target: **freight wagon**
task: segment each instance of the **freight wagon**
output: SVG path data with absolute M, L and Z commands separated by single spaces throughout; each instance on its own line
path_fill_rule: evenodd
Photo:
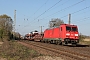
M 42 34 L 41 34 L 37 31 L 33 31 L 33 32 L 26 34 L 24 38 L 26 40 L 36 41 L 40 41 L 44 39 L 43 38 Z

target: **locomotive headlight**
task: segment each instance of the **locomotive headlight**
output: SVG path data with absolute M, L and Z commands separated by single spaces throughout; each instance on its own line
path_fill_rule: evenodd
M 71 34 L 67 33 L 66 35 L 69 36 Z
M 78 34 L 75 34 L 75 36 L 78 36 Z

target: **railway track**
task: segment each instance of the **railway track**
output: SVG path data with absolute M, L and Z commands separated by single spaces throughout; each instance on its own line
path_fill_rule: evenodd
M 44 49 L 55 53 L 56 56 L 60 56 L 60 55 L 68 57 L 74 60 L 86 60 L 90 59 L 90 55 L 80 54 L 82 53 L 73 52 L 72 50 L 68 50 L 68 47 L 67 50 L 64 46 L 64 49 L 61 45 L 60 47 L 62 48 L 58 49 L 54 47 L 55 48 L 48 46 L 47 46 L 43 43 L 38 42 L 34 42 L 30 41 L 31 42 L 25 41 L 23 42 L 18 42 L 28 47 L 31 46 L 37 47 L 39 49 Z M 50 45 L 50 44 L 49 43 L 49 45 Z

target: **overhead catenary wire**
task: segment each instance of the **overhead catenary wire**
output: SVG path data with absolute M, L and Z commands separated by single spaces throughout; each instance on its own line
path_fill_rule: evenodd
M 71 0 L 68 0 L 64 2 L 56 7 L 55 6 L 52 10 L 57 8 L 69 2 Z M 49 9 L 49 11 L 50 11 L 50 10 Z
M 32 13 L 32 16 L 36 14 L 44 5 L 46 5 L 49 0 L 46 0 L 44 4 L 39 7 L 34 13 L 33 15 Z M 24 22 L 29 20 L 29 18 L 27 18 L 27 20 L 24 18 L 24 21 L 22 24 L 26 23 Z M 28 26 L 29 25 L 26 25 L 21 28 Z M 19 26 L 21 26 L 20 23 Z M 25 18 L 25 15 L 24 16 Z
M 35 11 L 33 15 L 37 13 L 44 5 L 46 5 L 49 0 L 45 0 L 47 1 L 42 5 Z
M 76 21 L 75 22 L 85 21 L 86 19 L 90 19 L 90 17 L 86 17 L 82 19 L 79 19 Z
M 46 10 L 41 14 L 33 20 L 31 22 L 35 21 L 35 20 L 44 14 L 55 6 L 63 0 L 59 0 L 59 1 Z
M 59 0 L 59 1 L 49 8 L 42 13 L 37 17 L 33 20 L 35 20 L 44 14 L 52 8 L 62 1 L 63 0 Z
M 81 3 L 82 2 L 86 0 L 82 0 L 78 2 L 65 8 L 60 10 L 61 11 L 57 11 L 59 12 L 70 8 Z M 68 14 L 62 17 L 60 18 L 63 18 L 67 16 L 68 16 Z M 56 14 L 52 14 L 49 16 L 54 15 Z M 45 18 L 41 19 L 42 20 Z M 71 14 L 73 14 L 72 12 Z M 56 11 L 56 13 L 57 13 L 57 12 Z M 47 15 L 47 17 L 48 17 L 48 16 Z
M 90 6 L 88 6 L 84 8 L 77 11 L 70 13 L 73 14 L 74 14 L 82 11 L 86 9 L 90 8 Z M 60 18 L 63 18 L 67 16 L 68 16 L 68 14 L 62 17 Z
M 52 8 L 56 5 L 62 1 L 63 0 L 60 0 L 48 9 L 45 11 L 40 15 L 36 18 L 33 20 L 35 20 L 41 16 Z M 67 1 L 61 4 L 60 6 L 65 4 L 65 3 L 69 1 L 70 0 L 67 0 Z M 39 19 L 42 20 L 44 19 Z M 33 21 L 32 20 L 32 22 L 33 22 Z
M 46 18 L 56 14 L 62 11 L 64 11 L 72 7 L 81 3 L 85 1 L 86 0 L 82 0 L 74 4 L 62 9 L 52 14 L 45 17 Z M 65 15 L 64 17 L 66 17 Z M 44 19 L 44 18 L 43 17 L 43 19 Z
M 59 12 L 70 8 L 86 0 L 82 0 L 78 2 L 65 8 L 58 11 L 48 16 L 47 17 L 51 16 L 52 15 L 54 15 Z M 44 13 L 50 9 L 50 8 L 48 9 L 36 18 L 36 19 L 40 16 L 44 14 Z M 62 0 L 58 1 L 55 5 L 54 4 L 51 8 L 54 6 L 61 1 Z M 69 16 L 67 15 L 65 16 L 64 17 Z M 44 18 L 43 17 L 43 19 L 44 19 Z M 34 18 L 34 20 L 35 20 L 35 19 Z M 63 18 L 63 17 L 62 17 L 62 18 Z
M 90 6 L 88 6 L 84 8 L 83 9 L 77 10 L 78 11 L 72 12 L 71 14 L 76 14 L 76 13 L 80 12 L 86 9 L 90 8 Z M 68 14 L 60 18 L 63 18 L 69 15 Z M 68 9 L 71 8 L 70 6 L 69 8 L 66 9 L 66 10 Z M 84 18 L 84 20 L 89 18 Z M 86 0 L 82 0 L 82 2 Z M 63 12 L 64 10 L 62 10 Z M 83 21 L 83 18 L 82 21 Z M 72 6 L 72 7 L 74 7 Z M 76 4 L 77 5 L 77 4 Z M 74 5 L 75 6 L 75 5 Z
M 71 14 L 75 14 L 84 10 L 90 8 L 90 6 L 88 6 L 84 8 L 77 11 L 71 13 Z M 60 18 L 63 18 L 67 16 L 68 16 L 68 14 L 62 17 Z M 83 18 L 85 19 L 90 18 L 90 17 L 86 17 L 88 18 Z M 79 21 L 79 20 L 78 19 L 78 21 Z M 47 24 L 47 23 L 46 22 L 46 24 Z M 45 25 L 45 24 L 44 23 L 44 25 Z
M 80 4 L 82 2 L 86 0 L 82 0 L 72 5 L 69 6 L 65 8 L 60 10 L 60 11 L 57 11 L 59 12 L 68 9 L 78 4 Z M 85 7 L 85 8 L 81 9 L 70 14 L 74 14 L 90 7 Z M 64 16 L 62 16 L 61 18 L 67 17 L 68 16 L 68 14 Z M 52 16 L 51 15 L 55 15 L 55 13 L 50 15 L 46 17 Z M 43 20 L 44 18 L 40 20 Z M 56 12 L 57 13 L 57 12 Z M 47 23 L 46 24 L 47 24 Z
M 90 6 L 88 6 L 84 8 L 77 11 L 70 13 L 73 14 L 74 14 L 84 10 L 90 8 Z M 68 14 L 66 15 L 60 18 L 63 18 L 67 16 L 68 16 Z
M 41 9 L 45 6 L 43 5 L 46 5 L 49 0 L 46 0 L 45 3 L 40 6 L 32 15 L 33 16 Z M 25 20 L 28 21 L 29 21 L 29 15 L 27 19 L 24 18 L 24 22 Z M 25 15 L 24 16 L 25 18 Z
M 59 7 L 70 1 L 71 0 L 68 0 L 63 3 L 59 5 Z M 48 11 L 52 10 L 50 9 L 49 7 Z M 40 20 L 44 20 L 42 19 L 37 19 Z M 61 1 L 56 2 L 59 3 Z M 34 21 L 37 22 L 39 21 Z M 54 7 L 53 9 L 55 9 Z M 53 4 L 53 6 L 54 6 L 54 5 Z M 35 20 L 35 19 L 34 18 L 34 20 Z M 32 20 L 32 22 L 33 22 L 33 21 Z

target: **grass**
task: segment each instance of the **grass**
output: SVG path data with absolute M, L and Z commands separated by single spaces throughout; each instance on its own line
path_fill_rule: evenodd
M 85 41 L 81 40 L 80 43 L 90 45 L 90 41 Z
M 78 41 L 82 44 L 85 44 L 90 45 L 90 41 L 84 41 L 84 39 L 80 39 L 80 41 Z
M 0 45 L 0 57 L 6 58 L 8 60 L 31 60 L 29 59 L 42 55 L 37 52 L 33 50 L 22 45 L 17 43 L 16 41 L 5 41 L 1 47 Z

